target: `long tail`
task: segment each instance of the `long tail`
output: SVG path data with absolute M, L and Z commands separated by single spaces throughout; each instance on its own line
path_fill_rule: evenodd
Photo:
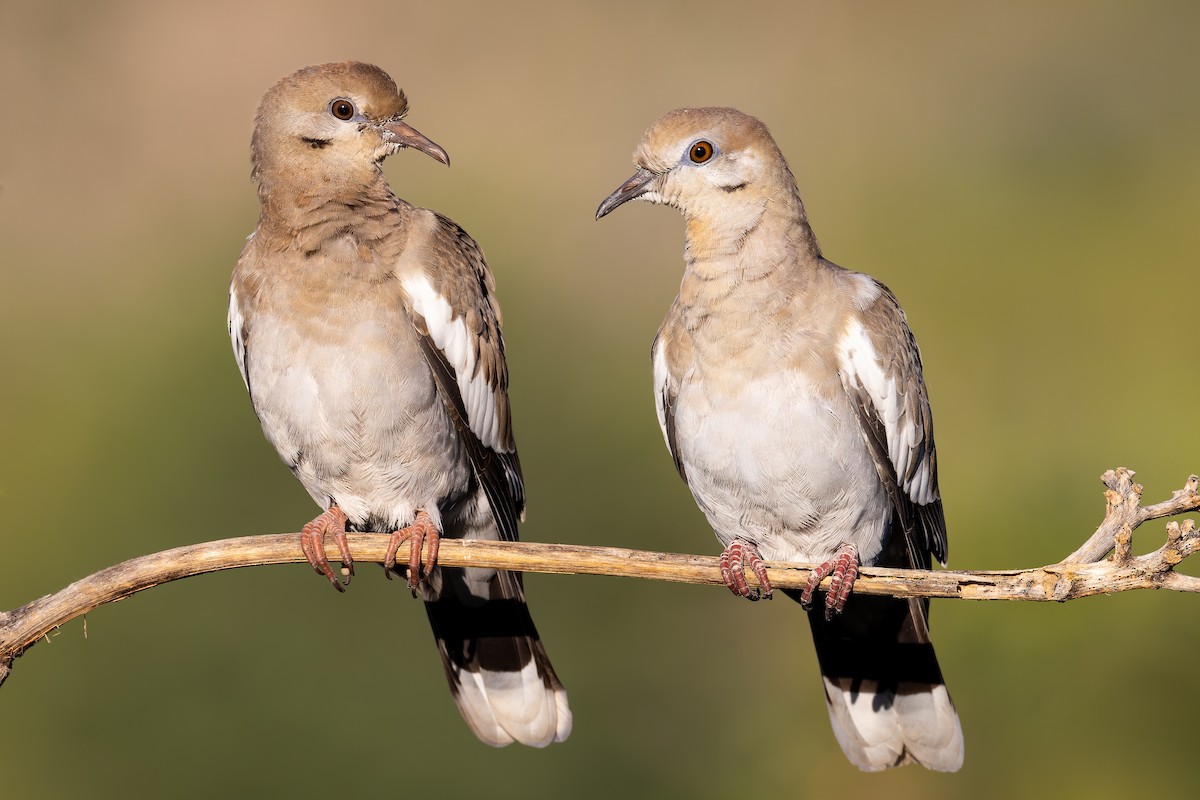
M 851 596 L 843 613 L 827 623 L 820 603 L 808 614 L 824 684 L 831 723 L 836 737 L 848 759 L 863 771 L 877 771 L 912 762 L 937 771 L 956 771 L 962 766 L 964 749 L 961 725 L 947 690 L 929 637 L 926 610 L 922 601 L 870 596 Z
M 482 742 L 498 747 L 517 742 L 539 748 L 566 739 L 571 731 L 572 719 L 565 690 L 552 667 L 526 605 L 519 574 L 505 571 L 438 567 L 425 594 L 426 608 L 453 696 L 465 721 Z

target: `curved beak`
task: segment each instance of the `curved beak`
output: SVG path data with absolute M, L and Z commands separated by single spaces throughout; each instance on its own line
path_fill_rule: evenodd
M 627 180 L 601 203 L 596 213 L 596 219 L 598 220 L 629 200 L 636 199 L 650 190 L 650 184 L 658 175 L 640 167 L 635 174 Z
M 449 167 L 449 157 L 444 149 L 401 120 L 396 120 L 382 125 L 384 141 L 404 147 L 410 147 L 418 150 Z

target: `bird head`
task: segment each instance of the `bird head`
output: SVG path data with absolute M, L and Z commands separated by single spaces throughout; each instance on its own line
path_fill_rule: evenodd
M 264 96 L 259 107 L 252 142 L 252 174 L 266 193 L 274 183 L 359 186 L 378 173 L 381 160 L 407 146 L 418 150 L 445 164 L 450 164 L 446 151 L 403 121 L 408 105 L 404 94 L 381 68 L 361 62 L 340 62 L 304 68 L 280 80 Z
M 601 203 L 596 214 L 598 220 L 629 200 L 640 199 L 681 209 L 689 223 L 689 232 L 704 230 L 737 236 L 754 226 L 770 204 L 790 210 L 800 203 L 795 183 L 784 159 L 766 126 L 758 119 L 731 108 L 685 108 L 668 112 L 649 127 L 633 156 L 637 171 Z

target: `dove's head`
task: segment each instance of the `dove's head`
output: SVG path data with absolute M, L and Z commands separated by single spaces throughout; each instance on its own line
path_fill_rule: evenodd
M 404 93 L 383 70 L 373 65 L 356 62 L 339 62 L 304 68 L 280 80 L 265 94 L 259 106 L 252 143 L 253 174 L 264 191 L 279 182 L 300 186 L 345 185 L 351 189 L 373 179 L 379 172 L 379 162 L 404 147 L 412 147 L 447 165 L 450 159 L 444 150 L 401 120 L 409 108 Z
M 731 108 L 685 108 L 668 112 L 649 127 L 633 156 L 637 172 L 603 201 L 596 214 L 599 219 L 627 201 L 638 198 L 679 208 L 688 220 L 689 236 L 702 231 L 740 235 L 753 228 L 768 210 L 803 214 L 793 178 L 785 160 L 765 124 L 758 119 Z

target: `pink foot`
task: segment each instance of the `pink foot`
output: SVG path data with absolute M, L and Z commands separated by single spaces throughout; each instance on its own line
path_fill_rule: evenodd
M 421 508 L 417 513 L 412 524 L 392 533 L 384 563 L 385 573 L 389 579 L 396 566 L 396 552 L 400 544 L 405 541 L 410 541 L 410 555 L 408 565 L 408 586 L 415 591 L 422 580 L 428 576 L 436 565 L 441 535 L 427 512 Z M 424 565 L 424 570 L 421 569 L 421 555 L 427 537 L 429 541 L 429 556 Z
M 860 562 L 857 549 L 853 544 L 844 543 L 838 548 L 833 557 L 821 564 L 812 571 L 801 594 L 801 604 L 806 609 L 811 608 L 813 594 L 824 577 L 832 574 L 830 586 L 825 599 L 825 618 L 828 622 L 834 615 L 842 612 L 851 592 L 858 573 Z
M 325 576 L 338 591 L 343 592 L 354 574 L 353 560 L 350 554 L 346 533 L 348 518 L 337 505 L 333 504 L 324 512 L 302 527 L 300 539 L 301 549 L 307 560 L 317 573 Z M 326 534 L 332 534 L 338 546 L 343 572 L 346 577 L 344 583 L 338 579 L 330 566 L 325 549 L 325 538 Z
M 724 550 L 719 559 L 719 564 L 723 581 L 733 594 L 755 601 L 761 598 L 770 599 L 773 591 L 758 549 L 754 544 L 742 539 L 734 539 Z M 746 573 L 747 569 L 753 572 L 758 580 L 759 588 L 752 590 L 747 580 Z

